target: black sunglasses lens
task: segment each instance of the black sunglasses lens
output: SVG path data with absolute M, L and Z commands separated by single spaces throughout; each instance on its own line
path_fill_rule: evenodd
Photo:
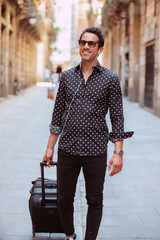
M 79 41 L 80 46 L 84 47 L 86 45 L 86 41 L 82 40 Z
M 83 47 L 87 44 L 85 43 L 88 43 L 88 46 L 91 47 L 95 47 L 97 42 L 91 41 L 79 40 L 79 44 L 82 48 Z
M 96 43 L 97 42 L 91 41 L 88 42 L 89 47 L 95 47 Z

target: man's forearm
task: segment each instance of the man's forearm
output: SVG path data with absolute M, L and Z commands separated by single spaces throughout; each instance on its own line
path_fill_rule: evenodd
M 123 140 L 118 140 L 120 141 L 116 141 L 115 144 L 115 151 L 123 150 Z
M 50 134 L 47 146 L 48 149 L 54 149 L 54 145 L 55 146 L 59 136 L 59 134 Z

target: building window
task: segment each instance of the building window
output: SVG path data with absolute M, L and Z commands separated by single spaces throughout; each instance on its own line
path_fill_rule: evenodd
M 13 16 L 11 12 L 10 14 L 10 22 L 12 25 L 13 21 Z
M 5 18 L 6 14 L 6 8 L 5 4 L 2 4 L 1 11 L 1 16 Z
M 125 26 L 126 33 L 126 37 L 129 36 L 130 32 L 129 19 L 126 19 L 126 28 Z

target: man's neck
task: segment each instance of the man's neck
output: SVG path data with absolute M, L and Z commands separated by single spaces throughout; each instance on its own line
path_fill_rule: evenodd
M 81 61 L 83 62 L 81 62 L 82 72 L 85 80 L 85 84 L 86 83 L 89 77 L 92 73 L 93 69 L 92 69 L 95 65 L 96 67 L 98 62 L 97 59 L 95 59 L 92 63 L 88 62 Z
M 98 62 L 96 58 L 96 60 L 92 62 L 87 62 L 82 60 L 81 63 L 82 70 L 84 74 L 88 71 L 90 70 L 88 69 L 92 70 L 92 67 L 97 66 Z

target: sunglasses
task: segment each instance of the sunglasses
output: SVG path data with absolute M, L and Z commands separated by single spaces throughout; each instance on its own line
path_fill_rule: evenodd
M 79 40 L 79 44 L 82 48 L 83 47 L 86 45 L 86 42 L 90 48 L 94 48 L 96 45 L 97 44 L 100 42 L 91 41 Z

